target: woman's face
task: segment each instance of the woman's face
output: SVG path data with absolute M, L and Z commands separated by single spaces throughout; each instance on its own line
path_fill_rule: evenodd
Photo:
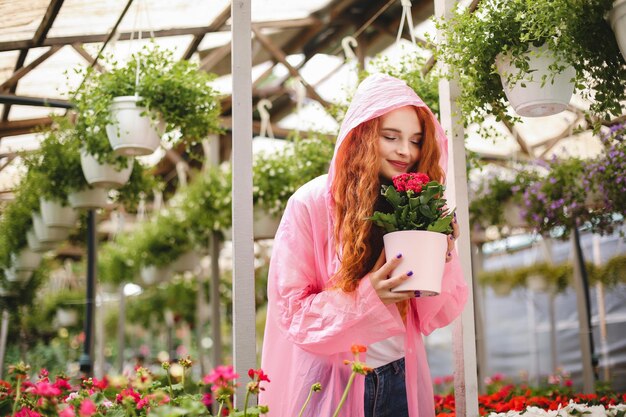
M 389 180 L 394 176 L 399 174 L 408 172 L 415 166 L 419 159 L 421 145 L 423 138 L 422 126 L 415 110 L 412 106 L 405 106 L 389 112 L 382 116 L 380 121 L 379 144 L 380 167 L 379 175 Z

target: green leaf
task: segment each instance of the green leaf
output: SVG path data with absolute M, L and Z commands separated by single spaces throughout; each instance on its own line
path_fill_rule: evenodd
M 402 199 L 400 195 L 395 189 L 394 187 L 387 186 L 383 193 L 385 197 L 395 209 L 399 208 L 402 202 Z
M 432 224 L 427 227 L 427 231 L 437 232 L 442 233 L 447 233 L 445 234 L 451 233 L 452 229 L 451 227 L 451 223 L 452 217 L 443 217 L 445 218 L 440 218 Z

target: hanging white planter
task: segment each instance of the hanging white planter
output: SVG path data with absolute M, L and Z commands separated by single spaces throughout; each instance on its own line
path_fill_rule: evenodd
M 11 253 L 11 263 L 12 267 L 16 270 L 29 270 L 33 271 L 39 267 L 43 255 L 25 247 L 17 253 Z
M 127 167 L 119 170 L 113 165 L 107 164 L 101 164 L 90 154 L 83 150 L 81 150 L 81 166 L 86 180 L 91 186 L 105 188 L 119 188 L 128 182 L 133 168 L 132 159 L 129 159 Z
M 496 66 L 501 78 L 506 97 L 517 114 L 527 117 L 536 117 L 553 115 L 565 110 L 568 105 L 574 90 L 573 79 L 575 75 L 575 70 L 570 64 L 561 72 L 555 75 L 553 79 L 548 68 L 558 62 L 554 54 L 547 46 L 538 47 L 530 46 L 525 55 L 529 61 L 529 74 L 523 75 L 525 79 L 519 80 L 512 85 L 507 82 L 507 74 L 517 74 L 519 70 L 511 64 L 509 56 L 500 54 L 496 57 Z M 542 86 L 543 76 L 547 77 L 545 82 Z M 527 80 L 527 76 L 533 79 Z
M 264 239 L 273 239 L 279 226 L 281 218 L 278 216 L 269 214 L 265 209 L 255 206 L 253 209 L 253 234 L 255 240 Z
M 548 287 L 548 281 L 543 275 L 539 274 L 532 274 L 527 276 L 526 280 L 527 286 L 530 291 L 537 292 L 543 292 L 547 291 Z
M 78 321 L 78 313 L 75 309 L 63 308 L 58 308 L 56 312 L 56 320 L 59 326 L 66 327 L 75 325 Z
M 609 13 L 609 19 L 611 27 L 615 34 L 617 42 L 623 57 L 626 61 L 626 0 L 618 0 L 614 1 L 612 10 Z
M 73 208 L 69 206 L 63 206 L 59 201 L 49 200 L 40 197 L 40 205 L 43 222 L 46 226 L 50 227 L 73 228 L 78 218 L 77 214 Z
M 29 249 L 35 252 L 40 253 L 46 252 L 54 249 L 54 242 L 43 243 L 38 240 L 34 231 L 35 230 L 29 230 L 26 234 L 27 242 Z
M 65 228 L 48 227 L 44 223 L 42 217 L 40 213 L 33 213 L 32 217 L 33 221 L 33 226 L 36 238 L 42 243 L 46 243 L 57 242 L 64 240 L 68 237 L 69 233 L 69 229 Z
M 146 114 L 146 108 L 137 106 L 137 102 L 142 98 L 138 96 L 121 96 L 113 99 L 113 102 L 110 107 L 110 113 L 114 123 L 106 126 L 106 131 L 110 144 L 116 154 L 126 156 L 135 156 L 148 155 L 154 152 L 160 144 L 160 140 L 165 128 L 165 124 L 163 121 L 155 122 Z
M 202 258 L 201 254 L 196 251 L 192 250 L 182 254 L 172 263 L 170 267 L 173 272 L 178 273 L 183 273 L 189 271 L 194 271 L 200 266 L 200 262 Z
M 7 281 L 12 282 L 18 282 L 23 283 L 28 281 L 32 275 L 33 271 L 29 270 L 17 270 L 13 268 L 5 269 L 5 277 Z
M 83 190 L 70 193 L 68 196 L 68 200 L 71 206 L 76 209 L 94 209 L 106 207 L 108 196 L 108 189 L 96 187 L 94 188 L 87 188 Z
M 167 280 L 170 274 L 170 270 L 166 268 L 161 268 L 151 265 L 149 266 L 145 266 L 140 269 L 140 276 L 145 284 L 148 285 L 156 284 Z

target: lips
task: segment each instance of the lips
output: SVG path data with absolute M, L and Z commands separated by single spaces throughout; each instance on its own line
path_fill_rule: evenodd
M 388 159 L 389 164 L 400 170 L 404 170 L 408 168 L 409 164 L 401 161 L 389 160 Z

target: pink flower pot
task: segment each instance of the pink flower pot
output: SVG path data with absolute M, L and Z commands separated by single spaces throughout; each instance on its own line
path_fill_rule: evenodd
M 402 254 L 402 260 L 398 267 L 392 272 L 391 277 L 400 275 L 409 271 L 413 271 L 413 275 L 407 280 L 393 289 L 394 292 L 411 291 L 420 291 L 419 296 L 431 296 L 440 294 L 442 280 L 446 257 L 448 236 L 441 233 L 425 231 L 397 231 L 383 235 L 386 259 L 390 259 L 400 253 Z

